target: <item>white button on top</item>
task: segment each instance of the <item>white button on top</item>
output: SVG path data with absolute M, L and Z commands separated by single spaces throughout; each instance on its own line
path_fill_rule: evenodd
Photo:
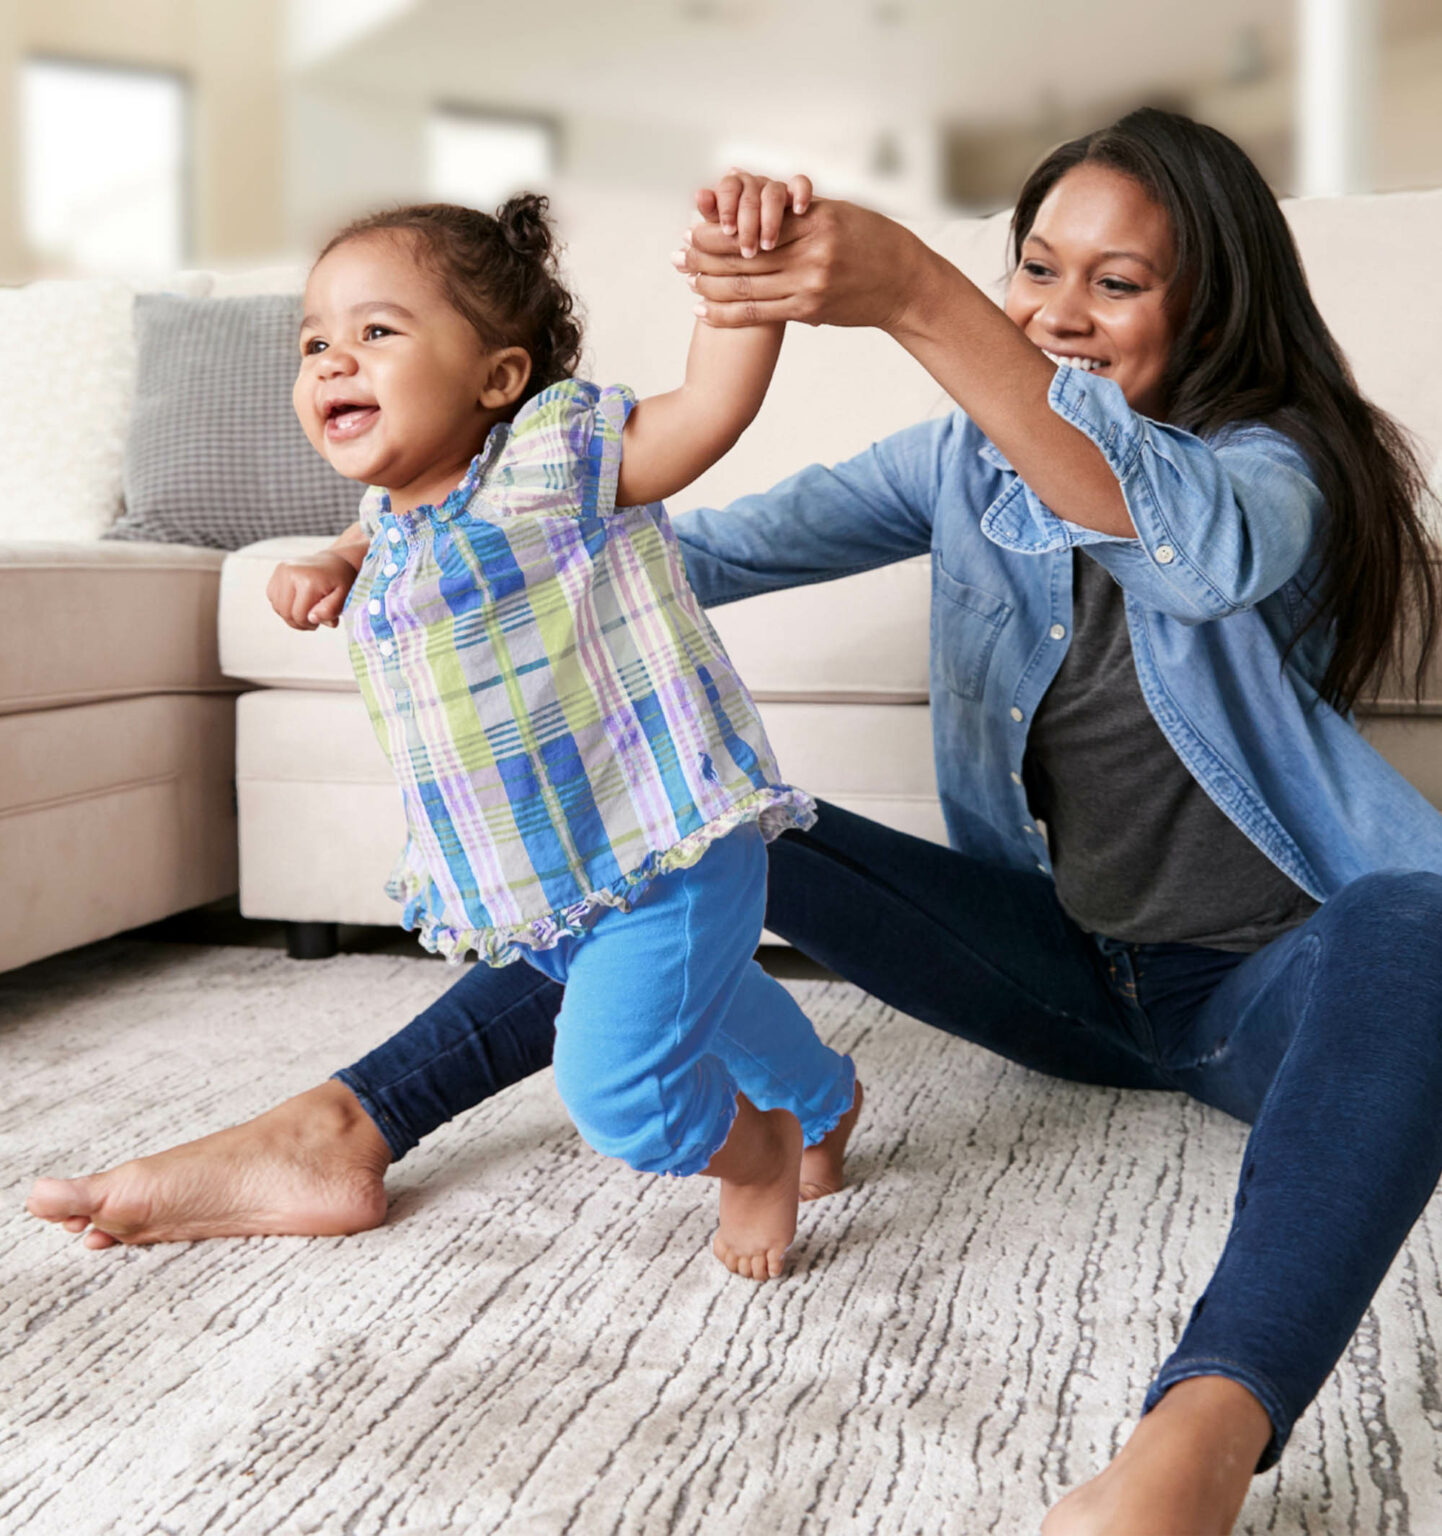
M 1010 775 L 1012 782 L 1018 786 L 1022 785 L 1023 781 L 1022 776 L 1013 770 Z
M 393 561 L 384 565 L 384 574 L 388 576 L 393 576 L 398 572 L 398 567 Z
M 1022 710 L 1017 707 L 1012 707 L 1010 711 L 1011 718 L 1016 722 L 1021 722 L 1024 718 Z
M 1049 632 L 1051 638 L 1055 640 L 1060 640 L 1065 638 L 1066 632 L 1065 627 L 1058 623 L 1051 626 Z
M 399 530 L 392 526 L 388 531 L 388 538 L 393 543 L 398 543 L 401 539 L 401 534 Z
M 1039 862 L 1036 866 L 1039 871 L 1046 873 L 1047 869 L 1045 864 Z
M 373 599 L 368 602 L 369 612 L 373 615 L 378 615 L 381 611 L 381 603 L 377 600 Z
M 1171 563 L 1175 557 L 1175 551 L 1172 546 L 1164 544 L 1157 547 L 1154 553 L 1154 557 L 1157 563 L 1165 565 Z
M 379 646 L 380 652 L 384 655 L 389 655 L 393 649 L 393 645 L 391 641 L 387 640 L 383 640 Z

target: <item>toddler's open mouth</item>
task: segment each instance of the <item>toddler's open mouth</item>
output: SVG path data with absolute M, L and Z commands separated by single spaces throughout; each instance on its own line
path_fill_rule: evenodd
M 325 418 L 325 434 L 328 440 L 348 440 L 365 432 L 379 415 L 379 407 L 343 404 Z

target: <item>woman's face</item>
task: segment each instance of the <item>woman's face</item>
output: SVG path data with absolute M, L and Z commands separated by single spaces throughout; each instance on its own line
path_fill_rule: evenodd
M 1167 286 L 1175 267 L 1175 247 L 1167 215 L 1132 179 L 1098 164 L 1081 164 L 1057 181 L 1039 206 L 1008 288 L 1005 311 L 1027 338 L 1064 366 L 1082 366 L 1116 380 L 1134 411 L 1160 419 L 1162 406 L 1160 386 L 1185 301 L 1167 301 Z

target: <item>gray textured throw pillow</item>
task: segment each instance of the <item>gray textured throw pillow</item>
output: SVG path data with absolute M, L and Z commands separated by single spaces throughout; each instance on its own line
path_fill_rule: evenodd
M 355 520 L 364 486 L 338 475 L 310 445 L 293 410 L 291 392 L 298 365 L 299 295 L 196 299 L 160 294 L 136 295 L 137 383 L 124 463 L 124 512 L 105 537 L 235 549 L 265 538 L 294 534 L 335 535 Z

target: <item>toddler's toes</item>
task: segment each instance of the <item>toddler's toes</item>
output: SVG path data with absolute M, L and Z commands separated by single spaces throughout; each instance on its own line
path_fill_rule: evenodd
M 82 1241 L 83 1245 L 90 1249 L 97 1250 L 104 1249 L 116 1244 L 118 1239 L 98 1229 L 93 1229 L 86 1233 Z
M 84 1216 L 74 1216 L 62 1219 L 61 1224 L 66 1231 L 77 1234 L 86 1230 L 90 1224 L 89 1218 Z

